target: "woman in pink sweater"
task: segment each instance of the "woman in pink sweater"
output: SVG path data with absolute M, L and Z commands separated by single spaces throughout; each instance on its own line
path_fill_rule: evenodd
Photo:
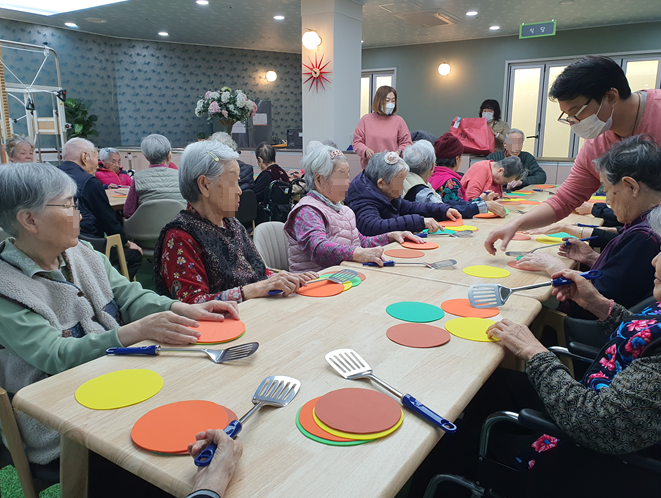
M 376 92 L 372 106 L 372 112 L 363 116 L 359 122 L 354 133 L 353 146 L 354 151 L 360 156 L 362 169 L 366 168 L 370 157 L 376 153 L 387 151 L 399 151 L 400 155 L 412 142 L 411 136 L 405 121 L 401 117 L 396 115 L 397 107 L 397 93 L 395 89 L 389 86 L 380 86 Z
M 498 197 L 502 197 L 503 192 L 502 187 L 508 183 L 517 180 L 521 178 L 523 174 L 523 167 L 520 159 L 514 155 L 497 162 L 488 160 L 480 161 L 472 165 L 464 175 L 461 180 L 461 184 L 465 191 L 468 200 L 478 199 L 483 192 L 494 192 Z

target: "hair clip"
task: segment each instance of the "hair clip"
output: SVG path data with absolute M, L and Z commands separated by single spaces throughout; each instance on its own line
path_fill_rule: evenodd
M 331 160 L 337 157 L 344 157 L 344 155 L 342 151 L 335 149 L 329 153 Z
M 385 162 L 390 165 L 393 165 L 398 163 L 400 159 L 400 156 L 395 152 L 389 151 L 391 152 L 386 152 L 384 158 Z
M 210 151 L 206 151 L 207 154 L 216 162 L 220 162 L 220 158 L 214 153 Z

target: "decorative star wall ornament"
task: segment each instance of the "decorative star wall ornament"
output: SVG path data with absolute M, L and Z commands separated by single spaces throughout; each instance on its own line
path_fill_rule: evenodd
M 315 59 L 314 64 L 309 56 L 310 65 L 302 64 L 310 71 L 306 72 L 303 72 L 302 75 L 310 75 L 303 83 L 304 84 L 310 81 L 309 91 L 311 91 L 312 86 L 315 85 L 318 94 L 319 83 L 325 91 L 325 87 L 323 81 L 324 80 L 329 83 L 331 82 L 323 75 L 333 73 L 330 71 L 324 71 L 324 68 L 331 62 L 329 61 L 322 66 L 324 55 L 321 56 L 321 60 L 317 61 L 317 56 L 315 53 Z

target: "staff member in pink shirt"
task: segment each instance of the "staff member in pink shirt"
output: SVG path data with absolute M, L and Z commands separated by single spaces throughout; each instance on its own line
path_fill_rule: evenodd
M 362 169 L 366 168 L 370 158 L 376 153 L 387 151 L 398 151 L 401 157 L 403 151 L 412 143 L 411 135 L 405 122 L 401 117 L 396 115 L 397 109 L 397 93 L 395 89 L 389 86 L 382 86 L 377 89 L 372 106 L 372 112 L 362 117 L 358 124 L 354 133 L 353 146 L 354 151 L 360 156 Z
M 502 239 L 501 250 L 506 250 L 508 244 L 517 231 L 531 229 L 549 225 L 564 218 L 590 198 L 600 185 L 599 174 L 592 162 L 606 153 L 613 144 L 633 135 L 647 134 L 661 144 L 661 90 L 644 90 L 632 93 L 622 68 L 609 57 L 587 57 L 569 65 L 555 81 L 549 93 L 549 98 L 558 101 L 562 113 L 558 120 L 571 126 L 573 132 L 586 140 L 575 161 L 568 179 L 558 188 L 557 193 L 532 211 L 491 232 L 485 242 L 485 247 L 492 256 L 496 254 L 495 241 Z

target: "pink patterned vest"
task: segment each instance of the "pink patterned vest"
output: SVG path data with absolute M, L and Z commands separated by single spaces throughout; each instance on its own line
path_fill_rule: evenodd
M 340 213 L 312 195 L 307 195 L 291 210 L 284 228 L 289 244 L 288 256 L 289 262 L 289 270 L 293 272 L 318 271 L 322 269 L 318 264 L 310 260 L 292 234 L 294 234 L 293 225 L 297 213 L 303 206 L 308 206 L 318 211 L 323 219 L 328 241 L 340 244 L 351 245 L 357 247 L 361 245 L 354 212 L 349 208 L 343 205 Z

